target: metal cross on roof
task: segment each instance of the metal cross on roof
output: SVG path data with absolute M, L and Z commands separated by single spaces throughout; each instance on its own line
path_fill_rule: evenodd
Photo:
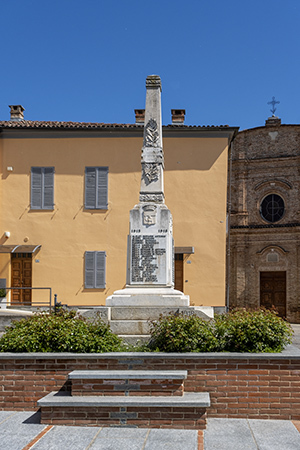
M 275 105 L 280 103 L 280 101 L 276 101 L 274 96 L 273 95 L 272 99 L 273 100 L 267 103 L 272 105 L 272 109 L 270 111 L 272 112 L 273 116 L 276 110 Z

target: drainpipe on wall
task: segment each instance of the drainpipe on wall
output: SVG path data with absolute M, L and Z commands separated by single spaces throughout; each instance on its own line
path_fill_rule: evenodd
M 229 167 L 228 176 L 229 180 L 228 191 L 228 197 L 227 220 L 227 248 L 226 273 L 227 277 L 226 284 L 226 312 L 230 311 L 229 310 L 229 303 L 230 281 L 230 255 L 231 257 L 230 248 L 230 235 L 231 213 L 231 194 L 232 172 L 232 162 L 233 146 L 233 142 L 230 143 L 229 152 Z

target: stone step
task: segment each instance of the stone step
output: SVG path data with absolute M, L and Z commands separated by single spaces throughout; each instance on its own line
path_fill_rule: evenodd
M 189 306 L 189 296 L 184 295 L 181 291 L 176 290 L 170 287 L 160 287 L 158 286 L 154 287 L 144 286 L 142 287 L 129 287 L 116 291 L 106 299 L 106 306 L 113 307 L 134 307 L 138 306 L 143 307 L 182 307 Z
M 151 396 L 172 395 L 182 396 L 184 391 L 183 383 L 187 376 L 187 371 L 152 371 L 132 370 L 119 370 L 115 371 L 95 370 L 82 371 L 82 369 L 69 373 L 68 377 L 71 381 L 71 392 L 72 396 L 81 396 L 118 395 Z
M 159 397 L 148 397 L 136 396 L 132 397 L 122 396 L 101 396 L 97 397 L 93 396 L 71 397 L 70 392 L 59 391 L 55 392 L 55 391 L 48 394 L 37 402 L 37 405 L 42 408 L 45 407 L 55 407 L 59 406 L 64 407 L 93 407 L 100 406 L 137 407 L 142 405 L 145 407 L 165 407 L 180 408 L 185 407 L 190 408 L 205 407 L 205 408 L 210 406 L 210 398 L 208 392 L 189 392 L 179 397 L 175 396 L 169 397 L 165 396 Z
M 150 325 L 148 321 L 146 320 L 111 320 L 110 323 L 110 327 L 112 332 L 119 335 L 149 335 L 150 329 Z
M 25 318 L 29 317 L 33 315 L 33 313 L 29 311 L 16 310 L 10 309 L 0 309 L 0 332 L 4 333 L 6 328 L 7 327 L 11 325 L 13 321 L 17 320 L 18 321 Z
M 131 379 L 138 379 L 142 380 L 157 379 L 163 380 L 168 379 L 179 379 L 183 380 L 187 378 L 187 370 L 146 370 L 148 371 L 140 370 L 118 370 L 114 371 L 110 370 L 74 370 L 68 374 L 68 378 L 72 380 L 77 379 L 111 379 L 109 380 L 118 379 L 128 380 Z
M 62 425 L 101 426 L 124 426 L 146 428 L 159 428 L 163 422 L 164 427 L 188 429 L 205 429 L 206 425 L 206 408 L 210 406 L 210 402 L 209 393 L 205 392 L 199 393 L 187 393 L 183 396 L 161 397 L 121 396 L 92 396 L 72 397 L 69 392 L 52 392 L 36 402 L 41 409 L 41 423 L 45 424 Z
M 208 320 L 213 317 L 213 311 L 211 308 L 193 307 L 125 307 L 111 307 L 111 320 L 157 320 L 160 315 L 167 315 L 171 313 L 176 314 L 180 314 L 189 315 L 194 314 L 204 319 L 204 320 Z
M 151 338 L 151 335 L 119 335 L 123 340 L 123 341 L 129 345 L 134 345 L 132 346 L 147 344 Z

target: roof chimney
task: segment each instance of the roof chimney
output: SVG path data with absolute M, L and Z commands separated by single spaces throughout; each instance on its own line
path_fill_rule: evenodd
M 185 116 L 185 109 L 171 109 L 172 121 L 172 125 L 182 125 L 184 124 Z
M 135 109 L 135 120 L 137 125 L 144 125 L 145 117 L 145 109 Z
M 273 117 L 269 117 L 265 122 L 265 126 L 272 126 L 281 125 L 281 119 L 274 115 L 271 116 Z
M 9 105 L 10 109 L 10 121 L 20 121 L 24 120 L 24 116 L 23 112 L 26 110 L 20 105 Z

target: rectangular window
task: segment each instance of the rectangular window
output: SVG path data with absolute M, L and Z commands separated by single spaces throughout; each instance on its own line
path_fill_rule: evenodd
M 85 254 L 85 288 L 89 289 L 93 289 L 97 288 L 100 289 L 104 289 L 106 284 L 106 251 L 86 251 Z
M 54 167 L 31 167 L 31 209 L 48 210 L 53 210 L 54 206 Z
M 85 209 L 107 209 L 108 193 L 108 167 L 85 167 Z

